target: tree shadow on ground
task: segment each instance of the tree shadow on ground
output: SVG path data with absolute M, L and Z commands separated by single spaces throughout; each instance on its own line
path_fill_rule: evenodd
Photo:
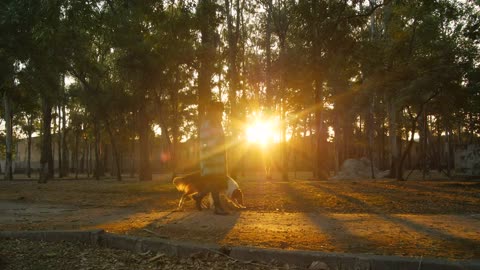
M 417 190 L 420 192 L 430 192 L 438 194 L 439 193 L 449 196 L 453 195 L 473 198 L 474 199 L 478 199 L 478 193 L 480 190 L 480 183 L 467 184 L 463 183 L 434 183 L 436 184 L 428 183 L 428 184 L 421 182 L 417 182 L 409 181 L 404 184 L 395 183 L 391 183 L 396 186 L 405 187 Z
M 457 236 L 448 233 L 434 228 L 428 227 L 424 225 L 402 217 L 398 215 L 393 215 L 385 213 L 350 195 L 345 195 L 323 185 L 318 185 L 311 188 L 317 188 L 322 190 L 325 192 L 333 194 L 338 197 L 355 204 L 361 205 L 365 208 L 370 210 L 369 212 L 389 222 L 402 226 L 419 234 L 424 235 L 432 239 L 436 242 L 444 244 L 447 244 L 449 249 L 467 250 L 474 253 L 474 257 L 480 257 L 480 241 Z
M 197 242 L 217 242 L 223 239 L 235 226 L 240 215 L 240 211 L 230 211 L 229 215 L 215 215 L 213 209 L 203 209 L 201 212 L 193 208 L 194 201 L 186 201 L 186 211 L 178 211 L 174 209 L 162 213 L 165 213 L 157 218 L 152 219 L 142 227 L 135 229 L 135 234 L 157 237 L 168 238 Z
M 289 197 L 302 207 L 302 209 L 309 210 L 313 210 L 306 214 L 312 223 L 319 229 L 320 233 L 325 234 L 327 239 L 328 243 L 325 243 L 325 248 L 330 251 L 351 252 L 368 252 L 373 250 L 381 244 L 373 239 L 369 239 L 365 237 L 351 233 L 348 227 L 348 225 L 341 221 L 331 217 L 328 212 L 317 209 L 312 209 L 315 201 L 319 199 L 315 194 L 315 192 L 309 192 L 307 193 L 300 191 L 294 187 L 296 183 L 292 182 L 281 185 L 283 186 L 285 195 Z

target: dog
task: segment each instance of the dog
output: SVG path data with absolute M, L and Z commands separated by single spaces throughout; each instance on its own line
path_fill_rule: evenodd
M 227 205 L 232 209 L 245 209 L 243 198 L 243 193 L 238 184 L 234 179 L 229 176 L 227 176 L 227 189 L 221 192 L 225 197 L 226 199 Z M 209 206 L 212 207 L 213 205 L 213 198 L 211 194 L 209 196 Z
M 210 185 L 208 177 L 202 177 L 199 171 L 194 172 L 183 176 L 173 178 L 173 183 L 178 191 L 183 192 L 182 196 L 180 199 L 177 209 L 179 210 L 183 210 L 183 206 L 186 200 L 189 199 L 191 200 L 193 195 L 200 192 L 205 191 Z M 227 188 L 219 193 L 221 193 L 225 195 L 226 200 L 228 204 L 234 208 L 241 209 L 246 208 L 243 204 L 243 193 L 239 187 L 238 183 L 235 180 L 228 176 L 227 176 Z M 211 193 L 209 197 L 210 205 L 208 206 L 202 203 L 202 207 L 207 208 L 213 206 L 213 199 Z

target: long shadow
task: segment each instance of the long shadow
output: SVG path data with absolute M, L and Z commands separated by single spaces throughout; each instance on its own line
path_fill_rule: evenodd
M 480 187 L 475 184 L 465 185 L 460 184 L 457 188 L 447 186 L 447 184 L 443 184 L 440 186 L 425 185 L 421 183 L 417 183 L 409 181 L 406 186 L 407 187 L 417 190 L 421 192 L 426 192 L 424 191 L 430 192 L 441 193 L 446 195 L 450 195 L 454 194 L 460 196 L 464 196 L 479 199 Z M 448 191 L 444 189 L 449 188 Z
M 193 209 L 192 205 L 194 200 L 185 202 L 186 209 L 188 210 L 179 212 L 172 210 L 167 214 L 159 218 L 151 220 L 147 225 L 135 231 L 137 232 L 141 230 L 154 232 L 157 236 L 160 235 L 161 237 L 179 240 L 184 240 L 203 243 L 208 242 L 213 243 L 218 242 L 226 237 L 230 231 L 234 228 L 241 214 L 241 211 L 230 211 L 230 214 L 225 216 L 219 216 L 214 214 L 212 209 L 204 209 L 200 211 Z
M 467 248 L 475 250 L 476 255 L 480 254 L 480 241 L 473 240 L 466 238 L 455 236 L 436 229 L 430 228 L 412 221 L 396 216 L 392 215 L 388 215 L 376 209 L 372 208 L 367 204 L 362 201 L 350 196 L 339 193 L 332 189 L 322 186 L 316 187 L 323 190 L 323 191 L 331 193 L 343 199 L 351 202 L 357 204 L 363 205 L 372 209 L 371 212 L 384 219 L 388 221 L 394 222 L 416 231 L 422 234 L 426 234 L 440 240 L 448 241 L 453 247 L 457 247 L 463 249 Z
M 350 233 L 344 222 L 339 221 L 329 216 L 328 214 L 318 210 L 313 213 L 309 213 L 307 216 L 314 225 L 318 227 L 320 231 L 327 235 L 327 237 L 331 243 L 335 247 L 335 251 L 348 252 L 367 252 L 379 246 L 380 243 L 371 239 Z M 283 184 L 285 194 L 295 201 L 304 209 L 310 210 L 312 205 L 315 205 L 314 201 L 319 199 L 311 194 L 302 192 L 292 187 L 293 182 Z M 341 231 L 341 233 L 329 233 L 333 230 Z
M 466 200 L 459 196 L 455 197 L 449 196 L 444 196 L 448 194 L 440 194 L 435 191 L 422 190 L 419 188 L 394 184 L 384 185 L 380 186 L 376 183 L 364 181 L 360 185 L 368 187 L 369 192 L 366 192 L 368 197 L 368 193 L 382 196 L 387 200 L 393 200 L 407 205 L 412 204 L 412 205 L 408 207 L 408 211 L 401 210 L 405 213 L 437 214 L 458 213 L 462 211 L 461 213 L 465 213 L 469 212 L 465 206 Z M 422 207 L 415 207 L 419 200 L 427 200 L 431 201 L 431 205 L 422 204 Z M 449 206 L 448 208 L 439 207 L 435 202 L 444 204 L 448 202 Z M 413 197 L 414 201 L 411 201 Z

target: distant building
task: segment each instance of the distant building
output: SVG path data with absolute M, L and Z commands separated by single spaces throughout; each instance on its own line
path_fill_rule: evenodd
M 471 144 L 465 145 L 457 145 L 455 148 L 455 174 L 461 176 L 480 176 L 480 145 Z

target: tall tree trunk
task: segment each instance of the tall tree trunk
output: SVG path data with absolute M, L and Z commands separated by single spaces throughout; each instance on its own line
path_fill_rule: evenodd
M 42 133 L 41 156 L 40 162 L 41 166 L 40 176 L 38 183 L 47 183 L 47 181 L 53 178 L 54 168 L 53 156 L 52 149 L 51 124 L 52 118 L 52 106 L 48 97 L 42 96 Z
M 282 180 L 286 181 L 289 180 L 288 172 L 289 172 L 289 162 L 288 150 L 286 134 L 287 124 L 286 120 L 285 105 L 285 99 L 284 97 L 281 101 L 281 118 L 282 128 L 281 133 L 282 157 L 283 161 L 282 170 Z
M 150 163 L 149 134 L 150 128 L 148 118 L 148 116 L 144 107 L 141 107 L 139 113 L 139 117 L 138 121 L 139 125 L 139 178 L 140 181 L 148 181 L 152 180 L 152 175 Z
M 69 170 L 69 163 L 67 142 L 68 130 L 66 124 L 66 115 L 65 102 L 64 100 L 62 106 L 61 104 L 62 116 L 62 169 L 61 167 L 63 177 L 68 176 Z
M 60 105 L 56 106 L 56 116 L 57 116 L 55 120 L 56 122 L 58 120 L 57 130 L 57 134 L 58 156 L 58 172 L 59 178 L 62 178 L 63 177 L 62 168 L 62 131 L 61 114 Z
M 339 144 L 340 146 L 340 134 L 338 110 L 334 110 L 334 118 L 333 127 L 335 134 L 333 142 L 334 152 L 333 150 L 334 156 L 334 171 L 335 175 L 337 175 L 339 170 L 339 165 L 340 149 Z
M 101 143 L 101 150 L 102 168 L 102 176 L 106 176 L 106 173 L 109 172 L 111 176 L 111 170 L 109 167 L 109 149 L 108 144 L 104 143 Z
M 374 100 L 373 93 L 371 93 L 369 104 L 369 109 L 367 119 L 367 126 L 368 146 L 368 155 L 370 160 L 370 164 L 371 178 L 375 180 L 374 161 L 373 149 L 374 145 Z
M 388 104 L 389 112 L 389 129 L 390 151 L 390 158 L 391 164 L 390 169 L 390 173 L 389 177 L 393 178 L 397 178 L 397 172 L 399 157 L 397 139 L 397 111 L 395 103 L 392 99 L 390 99 Z
M 102 171 L 101 157 L 100 148 L 100 142 L 101 144 L 100 137 L 100 129 L 99 125 L 98 120 L 94 120 L 94 131 L 95 143 L 94 147 L 95 157 L 95 161 L 94 176 L 96 180 L 99 180 L 101 175 L 103 174 Z
M 92 169 L 92 150 L 91 143 L 92 142 L 88 141 L 87 150 L 87 177 L 90 178 L 92 174 L 93 170 Z
M 131 163 L 130 172 L 130 177 L 132 177 L 133 178 L 135 174 L 135 166 L 136 162 L 135 157 L 135 149 L 136 151 L 135 144 L 135 139 L 132 139 L 131 142 L 131 151 L 130 158 L 131 160 L 130 165 Z
M 424 109 L 427 103 L 437 95 L 438 95 L 438 92 L 432 95 L 428 100 L 421 104 L 416 116 L 414 117 L 410 111 L 409 109 L 408 111 L 410 116 L 411 124 L 412 127 L 410 131 L 411 133 L 411 137 L 404 152 L 403 153 L 399 161 L 397 169 L 397 175 L 396 179 L 399 180 L 404 180 L 403 175 L 403 165 L 406 158 L 410 151 L 413 144 L 415 131 L 416 131 L 416 125 L 419 120 L 419 118 L 423 115 L 424 118 L 426 118 L 426 114 L 424 114 Z
M 451 161 L 451 139 L 452 129 L 448 126 L 450 125 L 446 125 L 447 145 L 447 174 L 450 178 L 451 176 L 451 168 L 452 170 Z
M 84 160 L 83 158 L 86 174 L 87 172 L 87 178 L 90 178 L 90 168 L 89 161 L 90 163 L 89 159 L 90 151 L 90 143 L 89 143 L 87 138 L 85 138 L 85 146 L 84 151 L 86 151 L 82 154 L 84 154 Z
M 266 106 L 270 113 L 273 108 L 273 90 L 271 82 L 271 49 L 272 43 L 271 45 L 272 25 L 271 19 L 272 15 L 272 0 L 267 0 L 266 11 L 267 9 L 266 22 L 266 44 L 265 42 L 266 58 L 265 82 L 266 90 Z
M 411 136 L 406 148 L 403 153 L 398 163 L 397 171 L 396 176 L 396 180 L 402 181 L 406 180 L 403 177 L 403 168 L 404 162 L 410 151 L 414 141 L 414 136 L 416 129 L 416 124 L 418 120 L 419 116 L 418 116 L 414 118 L 412 116 L 411 124 L 411 128 L 410 133 L 411 131 Z
M 311 26 L 314 34 L 312 47 L 312 53 L 315 77 L 313 82 L 314 86 L 315 116 L 315 138 L 316 144 L 314 162 L 314 176 L 318 179 L 326 179 L 328 176 L 328 171 L 325 163 L 327 154 L 326 141 L 326 130 L 323 121 L 324 115 L 324 97 L 323 86 L 324 80 L 323 76 L 322 55 L 322 45 L 323 41 L 320 35 L 319 23 L 312 23 Z M 316 17 L 320 12 L 319 1 L 316 0 L 311 2 L 312 4 L 312 12 Z
M 323 121 L 323 81 L 320 79 L 316 79 L 315 84 L 315 104 L 316 109 L 315 116 L 316 135 L 315 133 L 316 140 L 315 173 L 315 178 L 323 180 L 328 177 L 328 173 L 326 163 L 327 150 L 326 145 L 326 135 L 325 127 Z
M 28 118 L 27 123 L 28 127 L 27 140 L 27 177 L 30 178 L 31 178 L 31 154 L 32 140 L 33 122 L 33 117 L 30 115 Z
M 371 178 L 375 180 L 374 161 L 373 149 L 374 145 L 374 108 L 375 92 L 370 90 L 369 97 L 369 105 L 368 109 L 369 109 L 366 121 L 367 122 L 368 150 L 368 154 L 370 161 Z M 375 15 L 373 11 L 370 17 L 370 30 L 371 34 L 370 38 L 373 42 L 376 38 Z M 369 2 L 372 10 L 376 4 L 376 0 L 370 0 Z
M 239 136 L 239 109 L 237 105 L 237 92 L 239 90 L 238 53 L 238 43 L 240 28 L 240 1 L 236 0 L 235 4 L 236 12 L 236 21 L 235 32 L 233 25 L 233 17 L 232 19 L 230 0 L 225 0 L 225 6 L 227 21 L 228 58 L 228 63 L 229 67 L 228 71 L 229 89 L 228 95 L 230 111 L 230 127 L 231 133 L 230 140 L 233 140 L 228 144 L 231 145 L 229 158 L 231 167 L 230 172 L 233 178 L 237 178 L 238 170 L 238 163 L 239 159 L 238 154 L 239 150 L 234 141 Z
M 80 164 L 80 169 L 79 173 L 82 174 L 86 173 L 85 172 L 85 169 L 87 165 L 86 161 L 87 155 L 86 157 L 87 149 L 87 140 L 86 137 L 82 145 L 82 154 Z
M 386 132 L 385 124 L 385 120 L 383 116 L 382 115 L 381 121 L 382 121 L 380 130 L 379 135 L 380 133 L 380 148 L 379 155 L 380 165 L 381 170 L 385 170 L 385 155 L 386 157 L 385 150 L 385 130 Z
M 7 90 L 5 90 L 4 95 L 4 108 L 5 112 L 4 113 L 6 133 L 6 154 L 5 169 L 5 173 L 4 177 L 7 182 L 13 180 L 13 159 L 12 161 L 13 153 L 13 133 L 12 118 L 13 120 L 12 111 L 12 102 Z
M 287 76 L 285 68 L 286 68 L 286 35 L 287 29 L 280 29 L 281 34 L 279 34 L 280 44 L 280 61 L 283 68 L 281 69 L 280 88 L 280 94 L 281 98 L 280 103 L 281 142 L 282 156 L 282 180 L 287 181 L 289 177 L 288 176 L 288 158 L 287 145 L 286 132 L 287 128 L 286 111 L 286 76 Z
M 422 169 L 422 180 L 426 180 L 425 179 L 428 169 L 427 164 L 427 149 L 428 151 L 427 142 L 428 142 L 427 137 L 427 128 L 428 130 L 427 117 L 425 110 L 420 118 L 420 123 L 421 127 L 420 131 L 421 137 L 420 139 L 421 143 L 421 149 Z
M 280 112 L 281 134 L 281 147 L 282 167 L 281 171 L 283 180 L 288 180 L 288 155 L 287 148 L 286 131 L 287 127 L 286 112 L 286 100 L 287 75 L 286 40 L 289 26 L 288 21 L 289 19 L 286 13 L 288 11 L 286 6 L 279 3 L 279 11 L 278 16 L 274 17 L 272 21 L 275 26 L 275 31 L 278 37 L 279 41 L 279 53 L 280 71 L 279 69 L 280 77 L 279 84 Z
M 75 133 L 75 145 L 74 156 L 73 160 L 74 160 L 75 173 L 75 177 L 76 181 L 78 179 L 79 169 L 79 157 L 78 159 L 79 153 L 79 144 L 80 136 L 78 131 L 76 132 Z
M 437 138 L 437 142 L 436 147 L 433 147 L 436 149 L 433 154 L 433 157 L 437 157 L 435 159 L 436 167 L 438 172 L 442 172 L 442 163 L 445 151 L 444 146 L 443 144 L 442 146 L 442 139 L 440 123 L 440 119 L 438 116 L 435 122 L 436 124 Z
M 204 119 L 207 104 L 211 99 L 211 81 L 213 74 L 215 61 L 217 40 L 216 35 L 216 3 L 211 0 L 199 0 L 197 13 L 200 19 L 201 46 L 199 49 L 200 68 L 198 72 L 198 102 L 199 120 L 198 126 L 199 128 Z
M 273 89 L 271 81 L 271 55 L 272 37 L 271 39 L 272 31 L 272 0 L 267 0 L 265 8 L 267 12 L 266 19 L 266 37 L 265 35 L 266 40 L 265 45 L 266 59 L 265 76 L 266 104 L 267 117 L 271 117 L 273 110 Z M 272 179 L 272 155 L 271 151 L 264 151 L 265 158 L 264 159 L 265 172 L 265 176 L 268 180 Z
M 172 178 L 175 177 L 178 171 L 179 141 L 179 125 L 180 127 L 179 118 L 179 108 L 178 91 L 177 87 L 174 88 L 177 88 L 170 92 L 170 98 L 172 105 L 173 114 L 172 133 L 172 141 L 170 141 L 169 135 L 167 139 L 167 144 L 169 149 L 171 153 L 172 171 Z M 175 72 L 175 85 L 177 86 L 180 80 L 179 72 Z M 162 128 L 162 132 L 168 134 L 168 129 L 165 124 L 164 131 Z
M 178 171 L 178 164 L 179 144 L 178 140 L 179 134 L 179 123 L 177 115 L 179 114 L 178 110 L 177 105 L 174 105 L 175 111 L 175 115 L 173 118 L 172 137 L 171 151 L 172 171 L 172 178 L 177 176 Z M 178 101 L 174 101 L 177 102 L 178 105 Z
M 115 164 L 116 170 L 116 177 L 118 181 L 122 181 L 121 170 L 120 162 L 119 157 L 116 141 L 109 122 L 107 121 L 106 125 L 108 134 L 109 134 L 112 147 Z M 113 170 L 113 168 L 110 169 Z

